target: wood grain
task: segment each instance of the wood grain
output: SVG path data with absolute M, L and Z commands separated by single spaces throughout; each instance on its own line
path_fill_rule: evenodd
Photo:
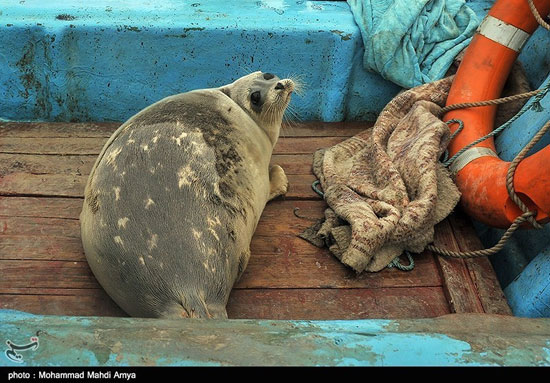
M 441 289 L 433 288 L 401 288 L 384 289 L 287 289 L 265 290 L 261 289 L 233 290 L 227 306 L 228 316 L 232 319 L 287 319 L 320 320 L 343 319 L 392 318 L 424 318 L 441 316 L 449 313 L 447 303 Z M 15 309 L 43 315 L 96 316 L 127 316 L 102 290 L 95 289 L 93 294 L 85 295 L 36 295 L 0 294 L 0 309 Z
M 39 138 L 60 138 L 77 137 L 86 138 L 99 137 L 108 138 L 121 124 L 121 122 L 86 122 L 78 123 L 56 122 L 0 122 L 0 137 Z M 299 122 L 283 123 L 281 131 L 281 137 L 298 137 L 302 136 L 315 137 L 338 137 L 336 136 L 349 137 L 358 134 L 374 125 L 370 122 L 341 122 L 329 123 L 317 121 L 311 121 L 309 122 Z
M 94 295 L 58 295 L 54 294 L 46 295 L 20 294 L 0 294 L 0 309 L 9 309 L 22 311 L 34 314 L 49 315 L 84 316 L 102 316 L 125 317 L 127 316 L 103 290 L 98 289 L 94 289 Z
M 36 175 L 47 174 L 56 174 L 79 175 L 88 176 L 97 158 L 97 154 L 89 155 L 51 155 L 27 154 L 20 154 L 0 153 L 0 176 L 4 176 L 13 173 L 27 173 Z
M 51 155 L 27 154 L 18 154 L 0 153 L 0 176 L 4 176 L 12 173 L 27 173 L 35 175 L 52 174 L 60 174 L 84 176 L 89 176 L 98 155 Z M 287 175 L 301 175 L 312 174 L 312 164 L 313 156 L 309 154 L 287 155 L 289 154 L 274 154 L 271 160 L 271 164 L 276 164 L 282 167 Z
M 437 288 L 392 288 L 388 289 L 310 289 L 304 290 L 288 289 L 266 290 L 234 290 L 230 297 L 227 308 L 229 317 L 237 319 L 253 318 L 258 319 L 294 319 L 317 320 L 352 319 L 383 318 L 424 318 L 441 316 L 449 313 L 449 307 L 442 290 Z
M 477 290 L 463 259 L 451 258 L 437 255 L 436 260 L 441 272 L 444 283 L 444 287 L 453 313 L 467 313 L 484 312 L 481 303 L 477 294 Z M 435 246 L 453 251 L 460 251 L 449 222 L 446 219 L 437 225 L 436 229 L 438 233 L 434 241 Z
M 98 155 L 106 142 L 108 138 L 101 137 L 55 138 L 41 138 L 40 140 L 30 137 L 3 137 L 0 149 L 0 153 L 30 155 Z M 273 151 L 273 154 L 311 154 L 317 150 L 323 148 L 328 148 L 341 142 L 348 137 L 284 137 L 279 139 Z
M 478 257 L 464 260 L 470 275 L 476 287 L 479 298 L 483 307 L 484 312 L 494 314 L 509 315 L 513 315 L 512 311 L 501 288 L 491 263 L 488 257 Z M 453 230 L 454 236 L 461 251 L 466 252 L 476 250 L 484 249 L 484 247 L 474 230 L 470 220 L 461 212 L 449 216 L 449 222 Z
M 505 301 L 488 260 L 469 261 L 445 259 L 426 252 L 415 257 L 416 267 L 410 272 L 388 269 L 375 273 L 356 274 L 342 264 L 324 248 L 320 249 L 296 236 L 324 215 L 326 204 L 311 188 L 314 177 L 311 171 L 312 153 L 319 148 L 329 147 L 368 129 L 372 124 L 307 122 L 285 126 L 270 162 L 284 167 L 290 182 L 290 193 L 267 204 L 251 243 L 251 258 L 247 268 L 233 290 L 228 305 L 230 318 L 292 319 L 427 318 L 455 312 L 476 312 L 507 313 Z M 88 266 L 82 249 L 78 218 L 82 207 L 84 186 L 97 155 L 108 138 L 121 123 L 0 123 L 0 289 L 0 308 L 9 308 L 42 314 L 75 315 L 126 316 L 99 286 Z M 446 220 L 436 228 L 436 244 L 456 250 L 480 246 L 479 242 L 465 222 L 451 218 L 452 227 Z
M 367 273 L 357 275 L 329 254 L 322 255 L 278 256 L 271 254 L 253 254 L 245 272 L 234 288 L 239 289 L 272 289 L 291 288 L 304 289 L 327 288 L 358 288 L 362 289 L 404 287 L 408 288 L 441 286 L 441 282 L 433 265 L 433 260 L 427 255 L 417 257 L 418 268 L 408 273 L 393 269 L 385 269 L 378 275 Z M 87 289 L 100 288 L 84 257 L 76 261 L 0 259 L 0 273 L 3 277 L 0 281 L 0 292 L 5 293 L 23 292 L 37 294 L 39 289 Z
M 0 195 L 9 196 L 30 196 L 53 197 L 83 197 L 85 187 L 88 177 L 82 175 L 60 174 L 39 174 L 19 173 L 6 174 L 4 177 L 0 177 Z M 289 181 L 289 189 L 284 198 L 289 199 L 321 199 L 312 189 L 311 186 L 316 179 L 315 175 L 301 175 L 289 174 L 287 177 Z

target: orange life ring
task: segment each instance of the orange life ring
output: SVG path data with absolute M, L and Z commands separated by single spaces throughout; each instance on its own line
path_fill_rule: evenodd
M 459 67 L 448 96 L 447 105 L 495 99 L 499 97 L 509 74 L 523 44 L 536 29 L 538 24 L 530 9 L 527 0 L 498 0 L 491 9 L 472 40 Z M 509 197 L 506 187 L 506 174 L 510 164 L 497 157 L 493 139 L 489 138 L 476 145 L 472 156 L 463 160 L 457 171 L 455 181 L 462 194 L 461 204 L 466 212 L 473 218 L 490 226 L 504 228 L 510 226 L 514 219 L 523 213 Z M 550 221 L 550 144 L 543 149 L 521 161 L 515 172 L 514 185 L 516 192 L 529 209 L 537 211 L 536 219 L 540 224 Z M 460 150 L 477 139 L 487 135 L 493 129 L 496 106 L 485 106 L 451 111 L 444 115 L 444 120 L 459 119 L 464 122 L 464 129 L 453 139 L 448 148 L 450 157 L 454 155 Z M 550 0 L 535 0 L 534 5 L 542 16 L 550 14 Z M 458 124 L 450 124 L 452 133 L 458 129 Z

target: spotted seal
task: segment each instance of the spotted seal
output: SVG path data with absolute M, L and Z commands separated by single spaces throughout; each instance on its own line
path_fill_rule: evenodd
M 168 97 L 142 110 L 119 127 L 104 146 L 91 172 L 85 190 L 85 197 L 80 217 L 82 242 L 87 260 L 97 280 L 118 305 L 131 316 L 173 318 L 227 318 L 226 305 L 232 287 L 246 268 L 250 255 L 250 242 L 266 202 L 287 192 L 288 182 L 283 169 L 279 165 L 270 166 L 271 153 L 278 139 L 283 115 L 295 86 L 291 79 L 281 79 L 270 73 L 254 72 L 222 87 L 197 90 Z

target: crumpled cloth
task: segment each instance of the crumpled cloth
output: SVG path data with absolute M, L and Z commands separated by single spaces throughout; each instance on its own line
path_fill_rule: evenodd
M 299 236 L 318 246 L 327 246 L 341 262 L 359 272 L 365 271 L 375 272 L 384 268 L 405 250 L 419 254 L 434 239 L 434 226 L 448 216 L 459 201 L 460 194 L 449 173 L 439 160 L 450 141 L 450 131 L 447 125 L 439 119 L 439 113 L 446 100 L 452 81 L 452 76 L 442 80 L 417 87 L 397 95 L 383 110 L 372 128 L 330 148 L 318 150 L 314 155 L 313 171 L 319 180 L 328 206 L 325 212 L 325 219 L 318 222 Z
M 363 64 L 366 69 L 379 73 L 384 78 L 406 88 L 410 88 L 442 78 L 451 65 L 456 55 L 469 44 L 479 22 L 475 13 L 466 5 L 464 0 L 347 0 L 361 33 L 365 49 Z

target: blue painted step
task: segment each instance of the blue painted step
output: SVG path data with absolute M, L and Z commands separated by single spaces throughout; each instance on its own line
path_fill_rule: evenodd
M 169 320 L 126 318 L 66 317 L 32 315 L 14 311 L 0 310 L 0 339 L 3 345 L 0 366 L 137 366 L 141 365 L 172 366 L 266 365 L 287 366 L 457 366 L 537 366 L 550 365 L 550 319 L 523 319 L 506 316 L 482 314 L 455 314 L 433 319 L 399 320 L 309 321 L 231 320 Z M 18 352 L 21 363 L 14 362 L 14 353 L 6 354 L 10 349 L 5 341 L 21 346 L 35 344 L 27 350 Z
M 304 97 L 295 97 L 293 105 L 301 120 L 341 121 L 347 119 L 373 120 L 378 112 L 400 89 L 375 74 L 364 71 L 360 64 L 361 36 L 346 2 L 314 1 L 261 1 L 243 0 L 236 2 L 213 0 L 207 2 L 167 1 L 153 4 L 147 1 L 124 3 L 102 0 L 84 3 L 73 0 L 54 1 L 30 0 L 23 2 L 8 0 L 2 8 L 0 31 L 0 66 L 10 69 L 0 71 L 0 118 L 14 120 L 69 120 L 122 121 L 154 102 L 169 95 L 199 88 L 216 87 L 230 82 L 252 71 L 259 70 L 276 73 L 282 78 L 293 74 L 300 77 L 308 87 Z

